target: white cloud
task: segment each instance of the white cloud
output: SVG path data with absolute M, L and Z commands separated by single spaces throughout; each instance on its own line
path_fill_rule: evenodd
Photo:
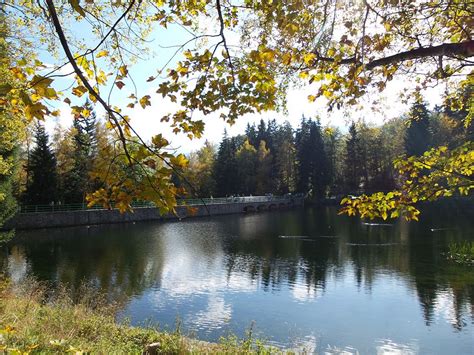
M 232 316 L 232 309 L 230 305 L 225 303 L 224 299 L 220 296 L 213 294 L 212 293 L 209 297 L 207 308 L 198 312 L 187 319 L 187 323 L 193 325 L 197 328 L 215 329 L 219 329 L 224 325 L 229 322 Z

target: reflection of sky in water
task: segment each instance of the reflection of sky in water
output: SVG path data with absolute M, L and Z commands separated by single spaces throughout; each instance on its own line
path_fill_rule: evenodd
M 68 240 L 61 232 L 32 246 L 27 243 L 11 247 L 5 262 L 12 279 L 19 280 L 28 273 L 48 279 L 72 282 L 79 280 L 92 280 L 107 290 L 120 289 L 131 298 L 120 317 L 129 317 L 134 325 L 148 320 L 157 321 L 162 328 L 173 329 L 178 317 L 184 329 L 205 340 L 216 340 L 231 333 L 244 337 L 247 329 L 255 322 L 254 334 L 270 343 L 301 351 L 332 354 L 410 354 L 414 353 L 471 354 L 474 344 L 471 284 L 459 278 L 460 268 L 442 263 L 440 245 L 459 235 L 441 231 L 436 236 L 419 233 L 420 225 L 410 226 L 403 224 L 388 228 L 366 227 L 328 212 L 321 215 L 310 209 L 304 214 L 297 211 L 239 216 L 161 224 L 157 223 L 95 228 L 86 231 L 78 228 Z M 278 238 L 282 235 L 310 238 L 311 242 L 294 238 Z M 34 254 L 41 246 L 46 252 Z M 335 238 L 318 238 L 330 235 Z
M 28 262 L 26 258 L 22 249 L 17 247 L 13 247 L 10 253 L 7 258 L 7 272 L 9 276 L 13 282 L 17 282 L 24 278 L 28 274 L 29 268 Z

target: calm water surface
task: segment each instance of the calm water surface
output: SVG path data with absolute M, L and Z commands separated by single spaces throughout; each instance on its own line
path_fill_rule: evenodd
M 29 274 L 39 279 L 69 284 L 73 291 L 84 281 L 95 284 L 114 297 L 126 296 L 127 301 L 119 316 L 139 325 L 147 321 L 158 322 L 162 328 L 174 329 L 178 317 L 185 332 L 190 332 L 200 339 L 213 341 L 232 333 L 242 337 L 252 324 L 254 332 L 269 343 L 286 347 L 302 347 L 317 353 L 362 353 L 474 354 L 474 267 L 461 266 L 446 262 L 443 255 L 450 241 L 474 240 L 473 208 L 435 208 L 425 213 L 419 224 L 398 222 L 393 225 L 366 225 L 359 220 L 338 216 L 334 208 L 316 208 L 197 219 L 165 223 L 148 223 L 83 227 L 21 232 L 9 246 L 0 250 L 0 265 L 16 281 Z

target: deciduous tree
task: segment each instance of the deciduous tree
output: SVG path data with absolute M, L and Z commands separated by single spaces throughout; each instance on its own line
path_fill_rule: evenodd
M 1 9 L 14 28 L 12 33 L 22 33 L 26 29 L 35 28 L 34 44 L 46 44 L 51 51 L 65 55 L 66 61 L 55 63 L 53 70 L 48 71 L 35 55 L 18 55 L 26 52 L 21 44 L 10 50 L 13 60 L 11 72 L 22 84 L 20 88 L 3 82 L 0 91 L 2 108 L 30 119 L 39 119 L 58 113 L 47 106 L 45 101 L 63 99 L 70 103 L 77 96 L 87 95 L 105 111 L 109 127 L 122 146 L 120 157 L 127 166 L 127 174 L 106 178 L 107 184 L 100 193 L 90 195 L 90 203 L 122 202 L 125 207 L 132 192 L 137 194 L 131 198 L 148 198 L 165 210 L 171 210 L 176 202 L 176 190 L 168 182 L 172 174 L 180 171 L 187 164 L 183 156 L 176 156 L 165 149 L 169 142 L 158 134 L 149 143 L 137 136 L 126 109 L 136 105 L 146 108 L 154 103 L 150 94 L 140 95 L 132 90 L 121 107 L 117 100 L 110 102 L 103 90 L 125 90 L 134 84 L 129 69 L 146 48 L 146 36 L 154 25 L 164 29 L 176 24 L 192 35 L 185 43 L 177 44 L 177 52 L 183 56 L 170 59 L 171 67 L 161 67 L 151 73 L 149 80 L 161 96 L 179 104 L 182 108 L 163 116 L 162 121 L 169 122 L 175 132 L 182 132 L 192 137 L 201 137 L 205 124 L 192 113 L 199 112 L 206 115 L 216 112 L 230 124 L 244 114 L 284 108 L 287 90 L 294 83 L 313 84 L 309 102 L 326 98 L 329 108 L 355 104 L 368 92 L 383 91 L 394 78 L 401 77 L 412 83 L 399 99 L 408 100 L 428 86 L 443 82 L 449 87 L 461 79 L 472 83 L 472 57 L 474 53 L 472 34 L 474 12 L 470 0 L 408 1 L 366 0 L 358 2 L 329 0 L 313 1 L 264 1 L 246 0 L 236 3 L 226 0 L 184 1 L 121 1 L 109 3 L 91 1 L 60 4 L 52 0 L 41 2 L 5 2 Z M 74 83 L 70 93 L 59 93 L 51 86 L 55 77 L 67 64 L 71 64 Z M 73 30 L 78 28 L 99 35 L 93 45 L 91 37 L 84 40 Z M 85 108 L 72 102 L 71 109 L 75 115 Z M 143 174 L 149 177 L 138 181 L 131 179 Z M 464 121 L 468 126 L 473 117 L 470 113 Z M 161 164 L 150 167 L 155 159 L 161 160 Z M 453 96 L 453 108 L 461 100 Z M 163 75 L 168 76 L 159 82 L 154 81 Z

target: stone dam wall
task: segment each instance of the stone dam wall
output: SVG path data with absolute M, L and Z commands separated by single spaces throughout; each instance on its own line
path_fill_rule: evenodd
M 27 213 L 19 213 L 6 224 L 5 228 L 26 229 L 31 229 L 88 225 L 120 223 L 159 220 L 165 220 L 235 214 L 300 207 L 304 205 L 304 198 L 289 198 L 272 201 L 258 202 L 235 202 L 201 205 L 179 206 L 176 208 L 177 216 L 172 214 L 164 215 L 160 215 L 157 209 L 148 207 L 135 208 L 133 212 L 121 213 L 117 210 L 96 209 L 92 210 Z

